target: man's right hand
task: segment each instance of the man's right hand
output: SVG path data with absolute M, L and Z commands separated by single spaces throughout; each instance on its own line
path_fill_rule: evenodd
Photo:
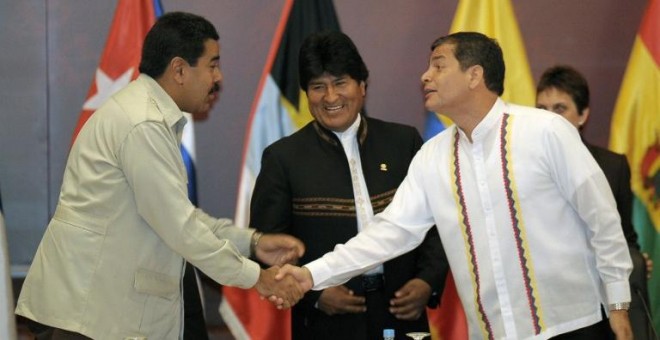
M 305 292 L 300 286 L 295 278 L 291 276 L 275 279 L 280 269 L 277 265 L 265 270 L 262 269 L 258 280 L 254 287 L 262 297 L 266 297 L 279 309 L 286 309 L 290 308 L 298 302 L 303 296 Z
M 352 313 L 361 313 L 366 312 L 365 297 L 354 295 L 354 292 L 345 286 L 338 286 L 336 287 L 331 287 L 323 290 L 318 300 L 318 308 L 322 311 L 329 315 Z
M 310 290 L 313 286 L 313 279 L 311 274 L 309 270 L 305 267 L 299 267 L 287 264 L 280 268 L 275 278 L 277 280 L 283 280 L 286 276 L 290 276 L 295 279 L 303 290 L 303 294 Z

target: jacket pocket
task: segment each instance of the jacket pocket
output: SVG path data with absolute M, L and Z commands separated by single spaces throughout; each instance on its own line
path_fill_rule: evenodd
M 134 288 L 137 292 L 164 298 L 171 301 L 175 299 L 179 294 L 179 284 L 180 282 L 179 277 L 151 271 L 143 268 L 138 268 L 135 274 Z

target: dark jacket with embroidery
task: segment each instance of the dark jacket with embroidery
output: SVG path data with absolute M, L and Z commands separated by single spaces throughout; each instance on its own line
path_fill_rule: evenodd
M 346 242 L 358 232 L 353 189 L 348 161 L 337 137 L 314 121 L 310 123 L 297 132 L 274 143 L 264 151 L 261 168 L 252 197 L 250 226 L 265 232 L 284 232 L 300 238 L 306 244 L 306 252 L 299 264 L 305 264 L 332 250 L 337 244 Z M 423 142 L 415 128 L 370 118 L 363 118 L 357 135 L 363 172 L 375 215 L 390 203 L 397 188 L 406 175 L 409 164 Z M 389 298 L 410 279 L 417 277 L 429 283 L 434 292 L 429 305 L 437 305 L 437 295 L 443 288 L 448 266 L 436 228 L 432 228 L 423 243 L 415 250 L 384 263 L 385 293 Z M 312 311 L 321 292 L 311 290 L 294 309 Z M 354 278 L 345 284 L 359 295 L 363 295 L 359 278 Z M 417 320 L 426 324 L 426 317 Z

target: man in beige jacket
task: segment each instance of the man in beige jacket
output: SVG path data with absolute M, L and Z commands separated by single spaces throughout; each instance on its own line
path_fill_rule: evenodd
M 305 251 L 301 241 L 287 235 L 265 235 L 233 226 L 230 220 L 214 218 L 195 208 L 188 200 L 186 172 L 179 151 L 182 130 L 186 122 L 182 112 L 205 112 L 218 94 L 221 82 L 219 37 L 213 25 L 203 17 L 174 11 L 161 17 L 145 37 L 139 77 L 107 101 L 85 124 L 72 147 L 67 163 L 57 208 L 38 249 L 19 298 L 16 313 L 53 328 L 46 338 L 61 339 L 123 339 L 127 338 L 176 339 L 182 336 L 182 306 L 181 283 L 185 259 L 221 284 L 247 288 L 254 287 L 264 296 L 280 296 L 281 300 L 271 299 L 281 307 L 290 307 L 303 295 L 293 280 L 281 284 L 274 282 L 277 266 L 265 270 L 247 257 L 252 255 L 264 263 L 278 265 L 297 259 Z

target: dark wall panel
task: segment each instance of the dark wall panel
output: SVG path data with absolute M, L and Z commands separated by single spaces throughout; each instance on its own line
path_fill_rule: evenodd
M 619 89 L 632 47 L 647 1 L 642 0 L 628 1 L 571 0 L 537 1 L 514 0 L 514 4 L 535 81 L 539 79 L 544 70 L 556 64 L 571 64 L 584 74 L 590 86 L 591 96 L 590 119 L 584 132 L 586 140 L 607 148 L 609 138 L 610 120 Z
M 46 7 L 44 1 L 0 1 L 0 45 L 3 49 L 0 53 L 0 127 L 0 186 L 11 258 L 13 263 L 26 264 L 31 261 L 41 236 L 41 232 L 47 222 L 48 168 L 48 127 L 47 92 Z
M 421 75 L 427 69 L 431 43 L 440 36 L 448 33 L 456 7 L 457 1 L 420 0 L 404 2 L 393 0 L 379 1 L 376 7 L 373 2 L 365 1 L 336 0 L 335 4 L 343 31 L 353 38 L 370 72 L 367 100 L 367 110 L 369 115 L 387 120 L 413 125 L 422 131 L 426 113 L 421 92 Z
M 195 124 L 197 156 L 197 170 L 199 202 L 202 208 L 213 215 L 233 218 L 234 214 L 244 139 L 248 118 L 274 33 L 284 4 L 284 0 L 262 1 L 258 0 L 240 1 L 226 0 L 208 1 L 162 0 L 167 11 L 182 10 L 202 14 L 215 24 L 220 36 L 221 54 L 221 65 L 224 76 L 223 93 L 208 118 Z

